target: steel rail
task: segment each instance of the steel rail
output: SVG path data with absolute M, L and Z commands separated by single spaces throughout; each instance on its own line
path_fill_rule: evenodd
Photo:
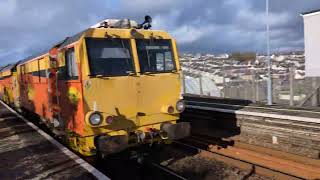
M 256 173 L 260 175 L 278 179 L 315 179 L 319 178 L 320 174 L 304 174 L 307 172 L 304 172 L 299 175 L 299 172 L 295 172 L 295 174 L 284 172 L 274 167 L 266 166 L 258 162 L 260 157 L 263 161 L 267 161 L 261 157 L 255 156 L 255 162 L 253 162 L 247 159 L 236 157 L 241 155 L 241 152 L 240 154 L 235 150 L 230 150 L 229 149 L 227 153 L 224 153 L 224 149 L 222 148 L 217 148 L 219 152 L 208 149 L 201 148 L 196 146 L 194 144 L 208 145 L 208 143 L 197 140 L 193 140 L 193 142 L 191 138 L 191 142 L 174 141 L 174 143 L 190 148 L 196 149 L 198 151 L 205 154 L 205 156 L 211 157 L 212 158 L 240 168 L 240 169 L 244 169 L 248 170 L 252 173 Z M 283 168 L 284 164 L 279 163 Z M 246 152 L 248 150 L 242 149 Z M 270 161 L 273 163 L 277 163 L 278 162 L 274 162 Z
M 175 177 L 182 180 L 186 180 L 188 179 L 180 175 L 166 167 L 156 163 L 152 162 L 151 161 L 151 165 L 161 170 L 166 173 Z

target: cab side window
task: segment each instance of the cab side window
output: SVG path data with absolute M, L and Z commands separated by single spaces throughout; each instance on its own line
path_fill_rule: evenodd
M 22 84 L 26 83 L 25 72 L 25 65 L 24 64 L 20 66 L 20 69 L 21 73 L 20 71 L 21 77 L 20 75 L 21 79 Z
M 66 71 L 66 76 L 68 80 L 73 80 L 78 79 L 78 67 L 76 61 L 75 55 L 74 48 L 72 48 L 68 49 L 65 53 L 65 57 Z

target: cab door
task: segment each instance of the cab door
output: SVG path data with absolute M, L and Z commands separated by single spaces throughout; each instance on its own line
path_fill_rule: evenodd
M 82 121 L 81 123 L 82 118 L 81 109 L 82 111 L 81 101 L 82 97 L 81 92 L 81 86 L 79 68 L 79 59 L 76 52 L 76 48 L 73 46 L 67 48 L 60 51 L 59 54 L 57 73 L 57 77 L 56 90 L 58 95 L 57 102 L 56 102 L 59 107 L 59 111 L 58 118 L 60 122 L 62 127 L 67 128 L 73 131 L 80 131 L 82 127 Z
M 169 117 L 175 115 L 169 115 L 168 110 L 170 106 L 174 108 L 179 98 L 180 92 L 180 76 L 176 67 L 175 60 L 171 44 L 171 40 L 160 39 L 156 40 L 142 39 L 144 40 L 136 40 L 141 75 L 139 80 L 138 95 L 138 111 L 142 112 L 146 115 L 139 117 L 140 121 L 145 125 L 158 122 L 162 122 L 170 120 L 170 119 L 175 121 L 176 117 Z
M 84 83 L 84 94 L 85 100 L 84 105 L 89 109 L 86 111 L 100 112 L 104 114 L 104 116 L 114 116 L 114 123 L 107 127 L 112 130 L 134 127 L 140 123 L 136 121 L 137 111 L 137 84 L 136 84 L 138 77 L 136 74 L 136 70 L 134 66 L 133 57 L 132 40 L 128 39 L 112 38 L 114 39 L 106 38 L 86 38 L 86 46 L 88 57 L 88 64 L 90 71 L 89 77 Z M 107 125 L 104 120 L 103 125 Z

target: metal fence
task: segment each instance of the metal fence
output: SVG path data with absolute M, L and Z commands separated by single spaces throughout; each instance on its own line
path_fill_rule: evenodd
M 188 61 L 188 65 L 182 63 L 183 73 L 182 79 L 183 83 L 182 93 L 194 94 L 217 97 L 249 100 L 256 102 L 267 103 L 267 81 L 264 68 L 255 67 L 255 65 L 232 68 L 233 67 L 220 66 L 212 68 L 214 66 L 208 66 L 209 59 L 196 62 Z M 281 69 L 281 71 L 272 69 L 273 104 L 283 104 L 293 106 L 319 106 L 320 102 L 319 98 L 320 94 L 320 77 L 305 77 L 298 72 L 304 71 L 291 64 L 290 66 Z

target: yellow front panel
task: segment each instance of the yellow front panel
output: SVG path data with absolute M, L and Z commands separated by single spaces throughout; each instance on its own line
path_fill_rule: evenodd
M 83 82 L 84 111 L 86 118 L 86 124 L 84 132 L 84 136 L 90 136 L 90 135 L 117 131 L 118 130 L 124 130 L 128 132 L 133 131 L 143 126 L 148 126 L 170 121 L 176 121 L 179 117 L 177 110 L 172 114 L 168 114 L 167 109 L 170 105 L 175 108 L 176 103 L 180 97 L 180 82 L 179 65 L 176 63 L 177 72 L 161 73 L 146 75 L 140 74 L 140 69 L 136 46 L 134 38 L 128 29 L 105 29 L 90 29 L 85 33 L 85 37 L 106 38 L 106 35 L 116 38 L 126 39 L 130 39 L 130 43 L 133 62 L 137 74 L 132 76 L 102 77 L 89 77 L 90 72 L 88 56 L 84 38 L 79 41 L 79 46 L 81 50 L 79 54 L 81 58 Z M 162 31 L 154 31 L 138 30 L 140 35 L 139 38 L 150 39 L 148 38 L 172 39 L 167 33 Z M 96 127 L 91 126 L 88 122 L 89 114 L 96 111 L 103 115 L 104 121 L 102 124 Z M 114 122 L 109 126 L 104 119 L 108 116 L 114 116 Z M 178 59 L 176 48 L 172 48 L 175 64 Z M 171 44 L 175 47 L 175 41 Z
M 165 74 L 147 75 L 141 75 L 139 79 L 139 83 L 138 90 L 139 90 L 138 97 L 138 111 L 145 113 L 146 116 L 140 116 L 139 118 L 141 125 L 145 125 L 150 124 L 161 122 L 168 120 L 173 120 L 177 118 L 176 115 L 170 115 L 166 113 L 167 107 L 171 106 L 175 107 L 176 102 L 179 100 L 180 84 L 180 78 L 179 74 L 169 73 L 163 73 Z
M 94 78 L 85 81 L 84 94 L 84 105 L 88 111 L 97 111 L 106 114 L 106 116 L 110 115 L 114 116 L 117 121 L 114 125 L 106 125 L 105 130 L 118 130 L 124 127 L 128 128 L 132 128 L 136 126 L 137 100 L 136 77 L 111 77 L 107 79 L 98 78 Z M 91 133 L 92 128 L 88 128 L 87 131 Z

